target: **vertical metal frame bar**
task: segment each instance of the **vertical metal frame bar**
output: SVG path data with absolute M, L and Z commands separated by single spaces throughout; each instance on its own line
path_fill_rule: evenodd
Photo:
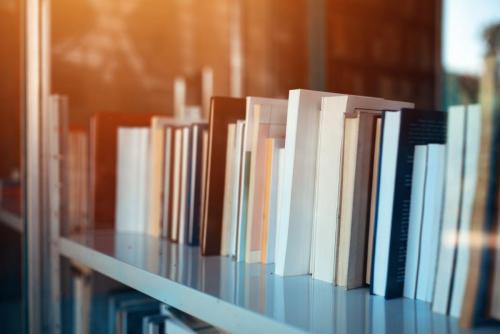
M 52 282 L 54 271 L 53 263 L 57 265 L 59 258 L 54 251 L 53 242 L 57 242 L 59 236 L 52 233 L 50 215 L 50 203 L 47 199 L 50 194 L 48 161 L 50 157 L 48 149 L 49 143 L 47 139 L 49 119 L 50 69 L 50 0 L 24 0 L 23 4 L 24 86 L 24 166 L 24 208 L 23 223 L 25 232 L 24 241 L 24 287 L 25 291 L 24 304 L 26 325 L 24 330 L 29 333 L 50 332 L 58 332 L 60 327 L 57 309 L 59 304 L 54 303 L 58 296 L 60 290 Z
M 39 26 L 40 11 L 39 0 L 24 0 L 24 34 L 25 102 L 25 108 L 24 127 L 25 139 L 24 143 L 25 161 L 24 208 L 23 222 L 25 234 L 24 238 L 24 261 L 23 265 L 25 276 L 25 319 L 27 323 L 26 330 L 30 333 L 39 333 L 42 327 L 40 308 L 41 302 L 40 285 L 40 233 L 41 219 L 40 196 L 40 94 L 40 49 Z

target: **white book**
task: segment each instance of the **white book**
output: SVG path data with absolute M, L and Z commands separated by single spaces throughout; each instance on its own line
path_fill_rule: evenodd
M 449 314 L 454 317 L 460 317 L 468 274 L 469 261 L 470 255 L 470 239 L 472 215 L 476 190 L 477 178 L 478 180 L 477 170 L 480 148 L 481 118 L 480 114 L 481 110 L 479 105 L 471 105 L 467 107 L 466 117 L 465 138 L 465 147 L 464 166 L 462 190 L 462 198 L 460 210 L 459 228 L 457 256 L 453 282 L 453 288 L 451 294 L 451 301 Z
M 279 148 L 278 151 L 278 174 L 277 197 L 276 220 L 276 230 L 275 247 L 274 254 L 275 260 L 279 257 L 283 258 L 284 256 L 283 252 L 286 251 L 282 245 L 283 240 L 279 236 L 283 233 L 285 221 L 282 218 L 283 186 L 282 188 L 284 174 L 285 164 L 285 148 Z
M 443 209 L 441 238 L 438 263 L 433 300 L 433 311 L 439 313 L 446 314 L 448 310 L 456 251 L 456 242 L 458 231 L 458 226 L 460 211 L 460 199 L 462 191 L 463 158 L 464 142 L 465 114 L 465 106 L 454 106 L 449 108 L 448 115 L 447 138 L 446 167 L 444 205 Z
M 313 277 L 328 282 L 335 282 L 337 251 L 337 246 L 340 215 L 340 207 L 343 153 L 344 133 L 344 115 L 356 113 L 360 109 L 370 110 L 379 114 L 384 110 L 398 110 L 402 108 L 411 108 L 414 104 L 369 97 L 348 95 L 337 95 L 323 98 L 321 104 L 320 121 L 319 127 L 315 184 L 315 198 L 313 218 L 314 222 L 313 234 L 314 240 L 312 254 L 320 254 L 319 258 L 314 255 Z
M 118 174 L 116 215 L 117 219 L 116 230 L 122 232 L 127 232 L 146 233 L 147 212 L 148 178 L 149 146 L 149 128 L 120 128 L 118 131 L 118 164 L 117 168 Z
M 229 255 L 230 241 L 231 209 L 231 201 L 233 197 L 232 191 L 234 179 L 233 176 L 234 168 L 233 170 L 234 162 L 235 141 L 236 123 L 232 123 L 228 125 L 226 154 L 226 165 L 225 170 L 226 172 L 225 179 L 223 211 L 222 230 L 221 245 L 221 255 L 224 256 Z
M 189 172 L 190 130 L 189 126 L 182 129 L 182 141 L 181 148 L 182 146 L 181 157 L 181 171 L 180 190 L 179 213 L 179 234 L 178 240 L 179 244 L 185 244 L 187 238 L 186 234 L 189 215 L 188 205 L 189 189 Z
M 265 241 L 267 245 L 267 250 L 266 259 L 262 262 L 267 263 L 274 263 L 275 259 L 276 238 L 278 206 L 278 192 L 280 172 L 280 152 L 284 146 L 284 139 L 275 139 L 273 142 L 272 162 L 270 180 L 270 188 L 268 220 L 268 229 L 267 238 Z
M 396 178 L 396 170 L 398 154 L 398 141 L 394 139 L 399 137 L 400 133 L 401 113 L 387 113 L 384 118 L 382 137 L 379 176 L 379 183 L 378 190 L 379 196 L 378 200 L 377 223 L 374 239 L 375 241 L 373 250 L 374 256 L 374 261 L 372 265 L 372 281 L 371 290 L 375 295 L 385 296 L 388 274 L 389 253 L 390 249 L 389 245 L 391 232 L 391 225 L 393 209 L 393 201 L 395 190 L 394 182 Z
M 250 167 L 247 218 L 246 251 L 245 262 L 250 263 L 260 262 L 261 257 L 262 218 L 264 213 L 266 151 L 265 143 L 267 138 L 284 138 L 286 129 L 286 104 L 274 105 L 257 105 L 254 107 L 252 144 L 251 153 L 252 158 Z
M 256 105 L 265 106 L 265 105 L 278 106 L 287 106 L 287 99 L 278 99 L 255 97 L 246 97 L 246 107 L 245 124 L 243 146 L 243 159 L 241 163 L 241 170 L 239 190 L 240 191 L 238 207 L 238 240 L 243 234 L 246 238 L 247 224 L 248 195 L 249 191 L 250 170 L 252 157 L 251 153 L 254 141 L 253 140 L 254 131 L 253 126 L 254 109 Z M 238 241 L 238 250 L 242 245 L 242 249 L 238 251 L 237 261 L 244 261 L 245 259 L 246 239 L 243 242 Z
M 321 103 L 321 98 L 338 95 L 333 93 L 305 90 L 290 90 L 287 116 L 285 150 L 285 164 L 283 182 L 280 186 L 283 193 L 280 219 L 282 220 L 283 229 L 277 237 L 282 239 L 279 246 L 284 248 L 276 254 L 275 263 L 276 274 L 283 276 L 288 275 L 299 275 L 308 274 L 310 270 L 311 242 L 312 238 L 312 227 L 314 216 L 316 165 L 319 122 Z
M 427 167 L 427 145 L 417 145 L 415 148 L 412 178 L 412 185 L 410 209 L 410 214 L 408 232 L 408 241 L 406 257 L 405 277 L 404 288 L 404 296 L 414 300 L 416 293 L 421 235 L 421 231 L 423 215 L 425 188 L 426 173 Z
M 419 257 L 416 299 L 428 302 L 431 302 L 433 296 L 440 236 L 443 197 L 445 172 L 445 145 L 441 144 L 429 144 L 427 150 L 427 169 L 425 183 L 425 191 L 423 207 L 424 208 L 422 221 L 421 234 L 421 244 Z
M 178 241 L 178 234 L 180 214 L 180 201 L 181 173 L 181 168 L 182 146 L 182 128 L 177 128 L 174 132 L 175 144 L 174 148 L 173 163 L 173 175 L 172 182 L 173 186 L 172 191 L 172 211 L 170 225 L 170 236 L 173 241 Z
M 235 148 L 234 155 L 235 157 L 233 167 L 233 172 L 231 208 L 230 231 L 230 239 L 229 237 L 230 245 L 229 252 L 231 256 L 236 256 L 237 251 L 237 238 L 239 206 L 240 189 L 241 181 L 241 177 L 243 154 L 244 131 L 245 127 L 245 121 L 239 121 L 236 123 Z

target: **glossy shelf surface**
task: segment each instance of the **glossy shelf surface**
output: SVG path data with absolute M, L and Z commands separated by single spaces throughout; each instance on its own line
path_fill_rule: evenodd
M 308 275 L 283 278 L 273 274 L 274 265 L 248 264 L 234 261 L 228 257 L 201 257 L 198 248 L 174 244 L 161 239 L 139 234 L 104 232 L 96 232 L 83 235 L 60 238 L 61 254 L 148 295 L 230 332 L 292 332 L 339 333 L 462 333 L 456 319 L 433 313 L 429 304 L 404 298 L 392 300 L 370 295 L 367 288 L 347 290 L 313 279 Z M 493 329 L 483 328 L 473 333 L 494 333 Z

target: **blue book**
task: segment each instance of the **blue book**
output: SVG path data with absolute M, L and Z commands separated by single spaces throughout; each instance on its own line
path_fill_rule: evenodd
M 409 109 L 404 109 L 396 112 L 384 112 L 383 119 L 379 166 L 379 177 L 377 191 L 377 205 L 374 234 L 373 263 L 371 279 L 371 293 L 389 298 L 395 298 L 402 297 L 405 277 L 406 254 L 411 196 L 413 160 L 415 145 L 438 144 L 446 143 L 446 113 L 435 111 L 429 111 Z

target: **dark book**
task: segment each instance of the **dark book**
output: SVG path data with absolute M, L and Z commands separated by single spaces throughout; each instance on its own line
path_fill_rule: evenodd
M 424 145 L 434 143 L 441 144 L 446 142 L 446 112 L 403 109 L 398 112 L 384 112 L 383 117 L 383 130 L 380 151 L 378 188 L 373 257 L 373 264 L 371 284 L 371 293 L 389 298 L 402 297 L 405 277 L 406 252 L 409 220 L 413 161 L 415 145 Z
M 225 180 L 226 155 L 228 124 L 234 123 L 238 120 L 245 119 L 246 103 L 244 98 L 212 97 L 211 104 L 209 122 L 208 149 L 207 170 L 205 184 L 205 195 L 203 209 L 203 220 L 201 234 L 201 250 L 203 255 L 220 255 L 223 209 L 223 203 Z
M 191 147 L 189 163 L 190 175 L 189 179 L 188 208 L 187 241 L 188 245 L 196 246 L 199 245 L 199 235 L 201 216 L 202 193 L 203 151 L 203 133 L 208 131 L 208 125 L 205 123 L 192 124 L 191 131 Z

